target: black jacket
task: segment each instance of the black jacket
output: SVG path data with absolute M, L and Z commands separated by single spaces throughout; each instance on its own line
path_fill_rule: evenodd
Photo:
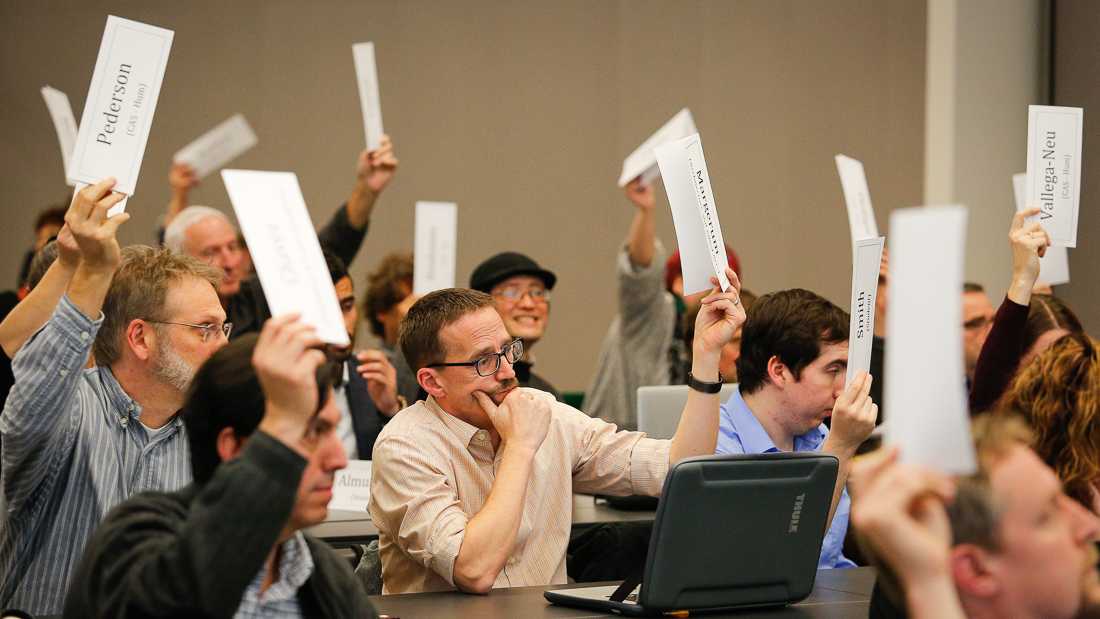
M 64 614 L 65 618 L 210 617 L 233 617 L 247 587 L 259 572 L 291 513 L 306 461 L 300 455 L 259 430 L 250 437 L 241 456 L 219 466 L 213 477 L 204 485 L 192 484 L 174 493 L 141 493 L 112 509 L 89 542 L 68 593 Z M 377 617 L 364 591 L 355 579 L 346 560 L 341 559 L 325 543 L 305 535 L 314 563 L 314 572 L 298 592 L 303 614 L 308 617 Z
M 367 382 L 357 371 L 358 361 L 353 355 L 347 362 L 348 382 L 345 388 L 354 431 L 356 438 L 359 459 L 367 460 L 371 459 L 374 444 L 383 427 L 392 418 L 380 413 L 369 393 Z M 403 355 L 399 351 L 384 349 L 384 354 L 395 368 L 397 375 L 397 391 L 410 405 L 419 399 L 419 386 Z

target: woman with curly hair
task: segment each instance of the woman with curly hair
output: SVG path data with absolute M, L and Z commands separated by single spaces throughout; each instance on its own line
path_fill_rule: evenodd
M 1005 409 L 1019 411 L 1028 422 L 1036 436 L 1035 450 L 1056 472 L 1064 484 L 1067 495 L 1100 514 L 1100 423 L 1100 343 L 1083 333 L 1069 333 L 1054 343 L 1052 347 L 1021 369 L 1002 400 Z

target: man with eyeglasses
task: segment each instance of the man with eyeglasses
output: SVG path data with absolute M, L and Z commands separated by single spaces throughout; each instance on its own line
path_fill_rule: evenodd
M 3 466 L 0 487 L 4 509 L 0 517 L 0 607 L 16 607 L 37 614 L 58 614 L 75 565 L 96 526 L 111 508 L 138 492 L 177 490 L 191 481 L 188 445 L 178 413 L 196 369 L 225 342 L 230 328 L 216 292 L 221 273 L 193 258 L 145 246 L 119 247 L 115 231 L 129 217 L 126 213 L 107 218 L 106 212 L 125 196 L 110 191 L 115 182 L 110 179 L 78 191 L 65 218 L 81 253 L 66 294 L 45 326 L 25 344 L 13 361 L 15 382 L 0 418 Z M 90 353 L 94 353 L 95 367 L 85 368 Z
M 715 288 L 703 301 L 696 328 L 690 393 L 673 440 L 656 440 L 637 432 L 619 431 L 615 426 L 554 400 L 549 393 L 519 387 L 513 366 L 523 355 L 523 341 L 509 334 L 489 294 L 466 289 L 444 289 L 424 296 L 411 307 L 401 326 L 400 345 L 428 398 L 407 408 L 389 422 L 375 443 L 369 512 L 378 530 L 384 594 L 457 589 L 482 594 L 494 588 L 566 583 L 566 550 L 571 533 L 572 493 L 658 496 L 669 466 L 687 457 L 713 453 L 717 442 L 720 381 L 717 364 L 723 348 L 746 318 L 739 299 L 740 283 L 732 269 L 726 271 L 732 287 L 724 293 Z
M 967 385 L 973 382 L 974 372 L 980 352 L 990 331 L 995 311 L 985 290 L 979 283 L 965 282 L 963 288 L 962 296 L 963 314 L 963 343 L 964 357 Z
M 551 292 L 557 280 L 554 273 L 541 267 L 531 257 L 515 252 L 503 252 L 489 258 L 475 268 L 470 279 L 470 288 L 490 294 L 505 326 L 511 336 L 522 340 L 524 356 L 518 359 L 513 368 L 521 387 L 529 387 L 550 393 L 557 399 L 561 399 L 560 393 L 552 384 L 531 370 L 535 360 L 530 351 L 544 334 L 548 322 Z

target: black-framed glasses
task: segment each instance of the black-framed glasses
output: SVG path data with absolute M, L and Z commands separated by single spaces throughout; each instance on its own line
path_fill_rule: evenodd
M 484 355 L 473 361 L 467 362 L 437 363 L 427 365 L 426 367 L 450 367 L 473 366 L 479 376 L 486 377 L 492 376 L 499 371 L 501 364 L 501 358 L 506 358 L 510 364 L 515 364 L 523 355 L 523 344 L 521 339 L 517 338 L 503 347 L 501 351 Z
M 219 331 L 228 339 L 233 327 L 233 322 L 225 322 L 220 324 L 211 323 L 199 324 L 184 322 L 146 320 L 151 323 L 184 326 L 201 330 L 202 343 L 207 343 L 214 334 Z

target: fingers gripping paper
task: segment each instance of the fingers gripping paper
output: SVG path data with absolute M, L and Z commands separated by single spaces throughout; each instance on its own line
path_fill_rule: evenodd
M 727 290 L 731 284 L 725 274 L 728 264 L 723 237 L 699 135 L 695 134 L 657 148 L 655 152 L 672 212 L 680 251 L 685 296 L 711 289 L 710 276 L 717 276 L 722 290 Z
M 1050 285 L 1056 285 L 1068 283 L 1070 279 L 1068 260 L 1068 248 L 1059 246 L 1048 246 L 1044 255 L 1040 257 L 1040 271 L 1038 282 Z M 1014 174 L 1012 179 L 1017 211 L 1026 210 L 1026 173 Z
M 974 471 L 976 462 L 969 430 L 969 418 L 966 401 L 961 336 L 962 311 L 960 297 L 962 286 L 967 210 L 960 206 L 899 209 L 890 217 L 891 267 L 885 372 L 886 441 L 901 446 L 901 459 L 953 474 L 966 474 Z
M 222 170 L 221 174 L 246 240 L 272 314 L 300 313 L 302 322 L 315 327 L 318 337 L 327 342 L 339 345 L 350 344 L 339 303 L 295 173 L 285 172 Z

